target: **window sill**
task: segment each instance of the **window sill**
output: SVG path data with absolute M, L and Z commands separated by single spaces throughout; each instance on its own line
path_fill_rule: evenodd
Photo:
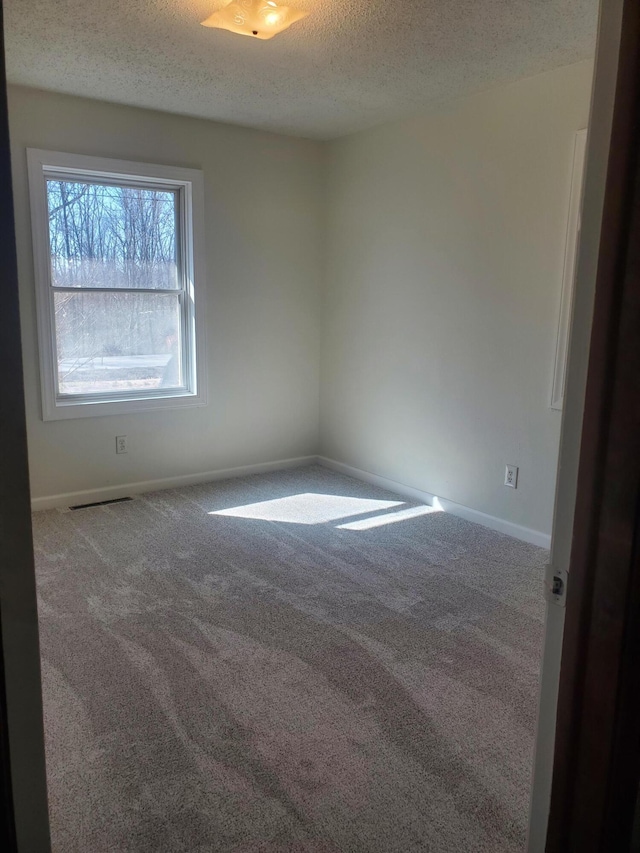
M 201 407 L 207 404 L 204 394 L 179 393 L 181 394 L 142 398 L 106 400 L 86 400 L 82 401 L 72 400 L 68 402 L 53 401 L 49 404 L 45 403 L 43 410 L 43 421 L 49 421 L 96 417 L 178 409 L 189 407 Z

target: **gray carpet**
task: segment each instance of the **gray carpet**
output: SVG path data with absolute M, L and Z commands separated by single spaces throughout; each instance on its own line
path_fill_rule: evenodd
M 126 503 L 71 512 L 49 511 L 34 515 L 51 819 L 55 853 L 218 851 L 225 853 L 485 853 L 524 850 L 543 620 L 542 575 L 547 552 L 443 513 L 431 513 L 394 495 L 317 467 L 146 494 Z

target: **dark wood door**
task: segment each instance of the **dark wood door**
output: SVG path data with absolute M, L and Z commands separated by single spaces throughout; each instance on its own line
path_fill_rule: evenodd
M 3 9 L 0 1 L 0 354 L 2 394 L 0 403 L 0 788 L 2 807 L 0 818 L 0 845 L 2 850 L 46 853 L 50 848 L 46 790 L 37 614 L 33 558 L 18 297 L 18 290 L 12 193 L 2 13 Z

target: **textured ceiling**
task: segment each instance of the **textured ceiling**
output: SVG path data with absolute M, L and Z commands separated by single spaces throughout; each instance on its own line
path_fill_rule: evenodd
M 13 83 L 256 127 L 324 140 L 417 112 L 431 103 L 584 59 L 594 52 L 598 0 L 285 0 L 289 5 L 308 10 L 311 15 L 269 42 L 202 27 L 198 23 L 224 4 L 221 0 L 4 0 L 8 76 Z

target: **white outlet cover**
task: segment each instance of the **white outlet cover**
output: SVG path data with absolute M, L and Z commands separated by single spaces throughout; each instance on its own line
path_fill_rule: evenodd
M 513 488 L 517 488 L 518 476 L 518 467 L 514 465 L 507 464 L 505 468 L 505 474 L 504 485 Z

